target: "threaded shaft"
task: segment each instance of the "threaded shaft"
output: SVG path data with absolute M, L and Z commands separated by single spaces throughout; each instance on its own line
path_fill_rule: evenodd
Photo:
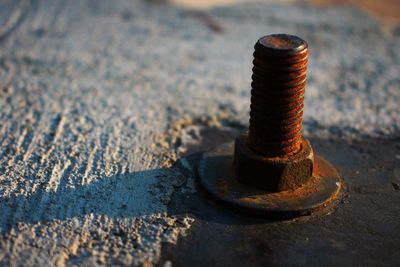
M 253 67 L 250 114 L 250 120 L 248 144 L 253 151 L 262 155 L 269 157 L 285 157 L 290 156 L 296 153 L 300 150 L 302 121 L 306 76 L 306 72 L 308 57 L 308 46 L 306 42 L 298 37 L 284 34 L 275 34 L 262 37 L 255 45 Z

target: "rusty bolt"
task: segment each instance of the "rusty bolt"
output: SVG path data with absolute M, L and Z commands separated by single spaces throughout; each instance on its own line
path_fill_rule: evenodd
M 285 34 L 274 34 L 263 37 L 256 42 L 254 52 L 249 129 L 248 133 L 238 136 L 235 141 L 219 146 L 204 154 L 200 162 L 198 171 L 201 184 L 211 195 L 227 204 L 256 213 L 261 213 L 275 216 L 288 217 L 309 214 L 327 205 L 337 198 L 342 186 L 342 182 L 339 172 L 328 162 L 319 156 L 315 156 L 310 143 L 301 135 L 308 56 L 308 46 L 306 42 L 298 37 Z
M 276 34 L 263 37 L 255 44 L 253 67 L 249 133 L 237 138 L 235 144 L 235 167 L 237 176 L 240 182 L 273 191 L 282 191 L 298 187 L 305 183 L 312 176 L 314 157 L 310 143 L 302 137 L 301 133 L 308 52 L 308 46 L 305 41 L 295 36 L 284 34 Z
M 255 51 L 254 53 L 250 113 L 250 121 L 248 143 L 251 149 L 261 155 L 269 157 L 288 157 L 300 151 L 301 141 L 302 117 L 303 113 L 307 63 L 308 59 L 308 46 L 305 41 L 295 36 L 284 34 L 276 34 L 263 37 L 255 44 Z

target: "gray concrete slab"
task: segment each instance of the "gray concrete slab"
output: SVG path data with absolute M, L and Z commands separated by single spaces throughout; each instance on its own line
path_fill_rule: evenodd
M 380 24 L 357 9 L 349 7 L 320 8 L 304 5 L 268 4 L 262 3 L 242 4 L 204 11 L 193 11 L 141 1 L 44 1 L 5 2 L 1 4 L 0 37 L 0 264 L 17 266 L 122 265 L 154 264 L 159 262 L 162 242 L 174 242 L 188 231 L 196 217 L 190 214 L 177 216 L 167 210 L 174 192 L 195 192 L 192 174 L 172 164 L 203 138 L 200 130 L 208 127 L 244 129 L 248 119 L 252 52 L 255 41 L 264 34 L 279 32 L 296 34 L 307 40 L 310 46 L 309 81 L 306 94 L 304 134 L 326 139 L 340 136 L 348 141 L 367 137 L 382 139 L 398 137 L 400 124 L 399 55 L 399 30 L 383 28 Z M 398 165 L 400 153 L 396 152 L 391 159 Z M 192 165 L 183 163 L 190 171 Z

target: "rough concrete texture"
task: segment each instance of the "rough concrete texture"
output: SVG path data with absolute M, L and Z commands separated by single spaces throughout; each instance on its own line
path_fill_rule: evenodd
M 172 194 L 177 191 L 194 190 L 189 174 L 173 166 L 173 162 L 184 153 L 187 146 L 198 141 L 200 129 L 204 126 L 246 126 L 248 118 L 252 53 L 255 41 L 263 34 L 281 32 L 299 35 L 308 41 L 310 48 L 309 81 L 306 96 L 304 133 L 317 135 L 321 138 L 332 136 L 397 136 L 400 129 L 400 92 L 399 87 L 400 35 L 398 30 L 386 29 L 360 11 L 349 7 L 320 8 L 302 5 L 244 4 L 203 11 L 192 11 L 140 1 L 2 1 L 0 11 L 0 227 L 0 265 L 28 266 L 103 265 L 132 265 L 158 263 L 161 242 L 173 242 L 190 227 L 193 218 L 168 214 L 167 210 Z

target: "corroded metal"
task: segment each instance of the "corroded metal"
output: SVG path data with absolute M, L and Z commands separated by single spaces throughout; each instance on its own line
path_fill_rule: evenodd
M 301 139 L 300 150 L 296 154 L 289 157 L 281 158 L 273 158 L 265 157 L 253 152 L 247 144 L 248 135 L 244 134 L 236 138 L 235 142 L 234 159 L 235 172 L 239 182 L 259 188 L 275 192 L 289 190 L 297 188 L 307 182 L 312 176 L 314 161 L 314 155 L 313 150 L 309 142 L 304 138 Z
M 304 97 L 308 56 L 308 46 L 305 41 L 297 37 L 284 34 L 264 36 L 255 45 L 255 51 L 254 53 L 251 97 L 249 134 L 248 143 L 252 150 L 264 156 L 273 157 L 289 156 L 299 152 L 301 145 L 301 129 L 304 101 Z
M 256 43 L 254 52 L 250 114 L 250 121 L 249 132 L 240 136 L 233 142 L 218 147 L 211 151 L 204 154 L 199 167 L 199 175 L 201 184 L 211 195 L 225 203 L 253 212 L 282 217 L 289 217 L 309 214 L 327 205 L 337 198 L 342 186 L 342 182 L 338 171 L 331 165 L 320 157 L 315 156 L 310 143 L 301 135 L 308 54 L 308 44 L 303 40 L 294 36 L 283 34 L 264 36 Z
M 315 157 L 313 173 L 309 180 L 301 186 L 295 189 L 277 192 L 273 192 L 256 187 L 243 184 L 236 177 L 233 165 L 234 143 L 232 142 L 220 146 L 209 152 L 203 154 L 198 170 L 201 184 L 212 196 L 224 203 L 248 212 L 275 217 L 280 217 L 287 218 L 305 215 L 308 215 L 321 209 L 336 199 L 342 186 L 342 182 L 338 171 L 329 163 L 320 157 Z M 265 177 L 268 178 L 268 173 L 265 173 Z

